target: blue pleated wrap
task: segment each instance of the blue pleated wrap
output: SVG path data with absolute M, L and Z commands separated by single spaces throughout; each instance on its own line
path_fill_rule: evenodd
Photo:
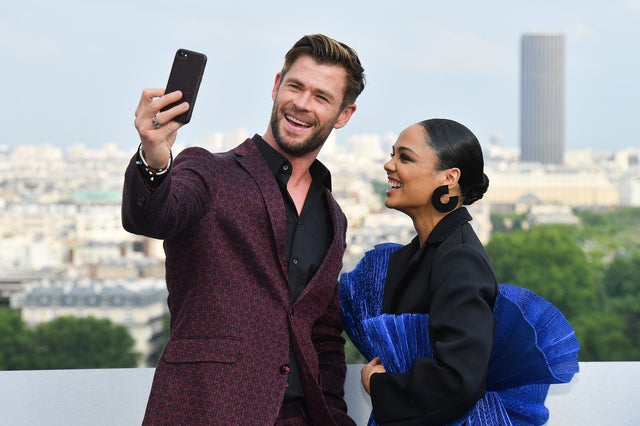
M 524 288 L 508 284 L 499 284 L 499 291 L 494 307 L 495 326 L 494 343 L 487 378 L 487 392 L 470 412 L 450 425 L 541 425 L 547 422 L 550 413 L 544 404 L 550 383 L 568 383 L 579 370 L 578 358 L 579 344 L 572 326 L 553 304 Z M 368 251 L 351 272 L 343 273 L 340 278 L 340 307 L 347 334 L 358 349 L 369 361 L 378 355 L 388 372 L 406 373 L 417 358 L 433 357 L 428 328 L 429 314 L 408 314 L 394 315 L 381 313 L 383 291 L 390 253 L 402 246 L 395 243 L 383 243 Z M 376 425 L 372 415 L 368 425 Z

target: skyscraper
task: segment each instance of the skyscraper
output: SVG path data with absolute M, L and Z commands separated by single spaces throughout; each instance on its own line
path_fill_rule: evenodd
M 555 33 L 524 34 L 521 39 L 521 90 L 520 133 L 521 157 L 522 161 L 550 164 L 563 164 L 564 150 L 564 35 Z

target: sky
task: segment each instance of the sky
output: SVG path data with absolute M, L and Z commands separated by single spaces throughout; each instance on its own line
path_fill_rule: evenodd
M 640 0 L 532 0 L 464 1 L 396 0 L 392 2 L 332 0 L 309 2 L 246 0 L 217 1 L 61 0 L 4 1 L 0 15 L 0 88 L 3 100 L 0 104 L 0 145 L 12 146 L 50 144 L 62 147 L 81 144 L 96 148 L 111 142 L 124 149 L 135 149 L 140 140 L 133 126 L 134 112 L 144 87 L 165 87 L 175 50 L 182 48 L 204 52 L 209 58 L 191 123 L 179 130 L 179 142 L 191 145 L 213 133 L 245 128 L 251 134 L 265 132 L 271 109 L 271 88 L 288 49 L 304 34 L 323 33 L 346 43 L 358 51 L 368 82 L 357 102 L 358 109 L 346 127 L 335 132 L 338 143 L 358 134 L 392 135 L 420 120 L 437 117 L 455 119 L 470 128 L 484 145 L 493 142 L 511 148 L 519 147 L 519 91 L 520 41 L 522 34 L 552 31 L 565 35 L 565 148 L 607 151 L 640 147 L 640 135 L 636 124 L 640 118 Z

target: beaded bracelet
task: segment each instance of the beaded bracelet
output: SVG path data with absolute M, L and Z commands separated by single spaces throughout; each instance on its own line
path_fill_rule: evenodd
M 144 157 L 144 151 L 141 143 L 139 149 L 139 156 L 145 169 L 152 177 L 162 175 L 168 172 L 173 160 L 171 150 L 170 150 L 168 163 L 165 167 L 158 169 L 149 166 Z

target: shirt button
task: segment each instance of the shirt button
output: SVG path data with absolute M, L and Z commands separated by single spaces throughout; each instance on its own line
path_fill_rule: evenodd
M 289 168 L 289 166 L 287 165 L 285 165 L 281 168 L 285 171 L 287 171 Z
M 297 258 L 293 258 L 292 261 L 293 264 L 296 265 L 300 262 L 298 260 Z
M 291 369 L 289 364 L 282 364 L 279 369 L 280 373 L 284 375 L 289 373 Z

